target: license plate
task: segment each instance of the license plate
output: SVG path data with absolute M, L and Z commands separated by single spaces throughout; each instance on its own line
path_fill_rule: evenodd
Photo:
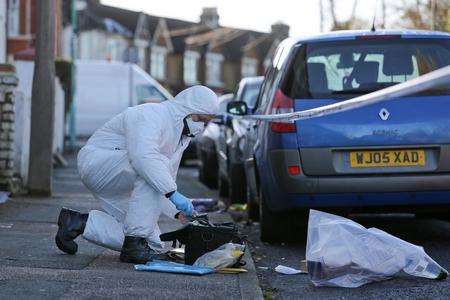
M 425 150 L 377 150 L 375 151 L 354 151 L 350 152 L 350 166 L 353 168 L 382 167 L 397 167 L 420 166 L 425 166 Z

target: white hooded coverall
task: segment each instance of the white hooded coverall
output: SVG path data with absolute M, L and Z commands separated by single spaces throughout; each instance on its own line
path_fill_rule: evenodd
M 90 212 L 83 235 L 89 241 L 107 248 L 120 251 L 126 235 L 146 238 L 151 248 L 157 251 L 165 247 L 159 237 L 160 231 L 157 223 L 161 212 L 172 218 L 178 213 L 175 207 L 164 195 L 177 190 L 176 177 L 183 152 L 189 144 L 190 138 L 182 135 L 184 118 L 191 114 L 218 114 L 218 103 L 216 94 L 208 88 L 201 86 L 194 86 L 181 92 L 173 99 L 161 103 L 144 104 L 129 108 L 109 121 L 95 132 L 78 154 L 78 170 L 82 181 L 101 203 L 102 208 L 105 212 L 94 210 Z

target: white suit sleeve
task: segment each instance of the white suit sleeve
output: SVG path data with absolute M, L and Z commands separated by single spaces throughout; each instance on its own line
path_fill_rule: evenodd
M 167 216 L 168 217 L 173 219 L 177 213 L 181 212 L 180 211 L 176 209 L 175 205 L 168 199 L 164 197 L 163 197 L 161 205 L 161 212 Z
M 171 175 L 170 168 L 170 162 L 168 158 L 160 152 L 159 145 L 160 138 L 163 133 L 163 125 L 161 121 L 156 118 L 152 120 L 148 120 L 138 111 L 132 111 L 125 117 L 125 126 L 128 156 L 131 164 L 139 176 L 140 176 L 152 187 L 161 194 L 166 194 L 176 190 L 177 186 Z

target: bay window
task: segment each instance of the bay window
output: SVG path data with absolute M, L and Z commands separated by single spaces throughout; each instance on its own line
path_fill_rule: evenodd
M 213 86 L 216 87 L 220 87 L 223 85 L 222 80 L 222 64 L 224 59 L 222 55 L 217 53 L 207 53 L 206 56 L 206 81 L 207 85 Z
M 196 84 L 198 81 L 197 75 L 198 73 L 198 69 L 199 53 L 198 53 L 194 51 L 186 51 L 184 55 L 183 64 L 183 77 L 185 84 Z
M 167 49 L 163 47 L 159 46 L 153 46 L 151 49 L 151 61 L 150 63 L 151 75 L 157 79 L 164 79 L 166 74 L 166 59 Z
M 257 76 L 257 60 L 253 58 L 245 57 L 244 56 L 242 60 L 241 71 L 242 77 L 250 77 Z

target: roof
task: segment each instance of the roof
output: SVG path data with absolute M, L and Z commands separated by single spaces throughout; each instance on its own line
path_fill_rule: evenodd
M 144 13 L 101 4 L 98 0 L 87 0 L 88 7 L 79 13 L 79 29 L 82 30 L 100 28 L 107 31 L 124 35 L 128 37 L 136 36 L 136 30 L 140 28 L 145 28 L 145 33 L 153 37 L 162 19 L 169 30 L 169 37 L 175 53 L 182 53 L 187 48 L 202 52 L 217 48 L 223 53 L 226 59 L 233 60 L 237 60 L 241 58 L 246 48 L 247 50 L 250 44 L 255 48 L 261 58 L 265 57 L 275 40 L 275 37 L 268 33 L 259 32 L 250 30 L 219 26 L 218 28 L 212 28 L 204 24 L 183 20 L 150 15 Z
M 219 27 L 219 28 L 204 32 L 200 34 L 192 35 L 185 38 L 185 43 L 190 49 L 194 48 L 205 51 L 208 50 L 220 49 L 227 60 L 236 60 L 240 59 L 243 53 L 243 46 L 260 37 L 268 34 L 260 32 L 239 29 L 227 27 Z
M 267 55 L 275 41 L 279 41 L 278 37 L 272 34 L 265 34 L 267 35 L 262 35 L 259 37 L 248 43 L 243 47 L 243 52 L 252 50 L 250 49 L 255 49 L 256 52 L 260 60 L 261 59 L 265 59 Z
M 233 34 L 226 37 L 220 40 L 212 41 L 211 44 L 211 48 L 220 47 L 224 56 L 228 60 L 238 60 L 242 57 L 243 51 L 243 45 L 247 44 L 254 39 L 260 37 L 261 33 L 251 32 L 253 31 L 236 30 Z
M 136 29 L 139 16 L 141 12 L 129 10 L 112 6 L 92 4 L 93 5 L 89 5 L 89 10 L 98 17 L 102 18 L 111 19 L 125 27 L 129 31 L 134 34 Z
M 372 36 L 395 35 L 402 35 L 403 37 L 416 38 L 450 38 L 450 33 L 440 32 L 436 31 L 416 30 L 378 30 L 374 31 L 366 30 L 345 30 L 341 31 L 335 31 L 327 33 L 317 35 L 309 36 L 303 36 L 295 38 L 290 39 L 295 43 L 301 42 L 322 41 L 345 40 L 353 39 L 357 37 L 364 36 Z
M 185 43 L 185 39 L 190 36 L 204 33 L 208 31 L 212 31 L 210 27 L 202 24 L 198 24 L 184 28 L 179 29 L 175 29 L 169 32 L 170 39 L 172 40 L 172 44 L 174 48 L 174 52 L 180 53 L 184 52 L 186 44 Z
M 207 32 L 187 37 L 185 40 L 186 44 L 187 44 L 191 46 L 202 46 L 210 43 L 211 41 L 224 38 L 234 33 L 235 33 L 236 30 L 232 28 L 226 27 L 219 27 L 219 28 L 211 30 Z

